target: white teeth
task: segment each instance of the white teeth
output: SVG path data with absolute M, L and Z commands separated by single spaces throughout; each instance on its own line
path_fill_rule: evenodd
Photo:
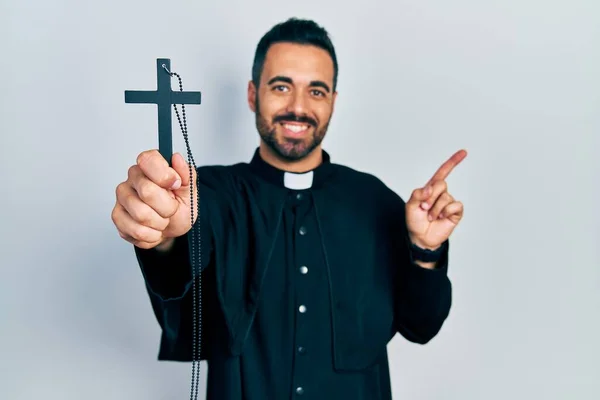
M 284 127 L 289 130 L 296 133 L 302 132 L 308 128 L 308 126 L 304 125 L 300 125 L 284 124 Z

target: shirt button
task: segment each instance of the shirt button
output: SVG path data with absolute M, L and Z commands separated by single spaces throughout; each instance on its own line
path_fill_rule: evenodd
M 305 313 L 306 311 L 306 306 L 302 305 L 300 305 L 299 308 L 299 312 L 301 313 Z
M 300 266 L 300 273 L 304 275 L 308 273 L 308 268 L 306 266 L 302 266 L 301 268 Z
M 296 193 L 296 199 L 298 200 L 302 200 L 303 196 L 302 193 L 298 193 L 297 195 Z
M 304 389 L 302 387 L 298 387 L 296 388 L 296 392 L 298 395 L 302 395 L 304 393 Z
M 300 226 L 299 233 L 301 235 L 306 235 L 307 231 L 307 230 L 303 225 L 301 228 Z
M 298 353 L 303 354 L 307 351 L 306 350 L 303 346 L 299 346 L 298 349 Z

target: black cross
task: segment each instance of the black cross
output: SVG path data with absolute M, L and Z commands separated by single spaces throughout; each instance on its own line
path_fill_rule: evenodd
M 171 86 L 170 63 L 170 59 L 157 59 L 157 90 L 153 91 L 125 91 L 125 103 L 157 104 L 158 114 L 159 152 L 167 161 L 171 166 L 172 148 L 172 113 L 171 106 L 174 104 L 201 104 L 201 92 L 194 92 L 172 91 Z

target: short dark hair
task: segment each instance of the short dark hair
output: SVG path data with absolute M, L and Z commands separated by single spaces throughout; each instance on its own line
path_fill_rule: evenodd
M 334 67 L 333 90 L 335 91 L 337 85 L 338 69 L 338 64 L 334 46 L 327 31 L 312 20 L 291 18 L 276 25 L 261 38 L 256 48 L 252 70 L 252 79 L 255 85 L 258 87 L 263 69 L 266 56 L 269 49 L 273 44 L 284 42 L 316 46 L 328 52 L 332 59 Z

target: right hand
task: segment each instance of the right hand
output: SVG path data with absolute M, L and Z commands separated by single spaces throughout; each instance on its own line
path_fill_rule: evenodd
M 137 158 L 137 163 L 129 168 L 127 180 L 119 184 L 116 189 L 116 203 L 112 212 L 112 219 L 121 237 L 136 246 L 143 249 L 149 249 L 153 248 L 162 249 L 170 246 L 176 237 L 182 236 L 190 230 L 192 225 L 190 213 L 190 175 L 189 166 L 180 154 L 174 154 L 172 158 L 172 169 L 157 150 L 150 150 L 141 153 Z M 194 189 L 194 223 L 197 217 L 197 193 Z M 194 188 L 196 184 L 196 170 L 192 166 Z

